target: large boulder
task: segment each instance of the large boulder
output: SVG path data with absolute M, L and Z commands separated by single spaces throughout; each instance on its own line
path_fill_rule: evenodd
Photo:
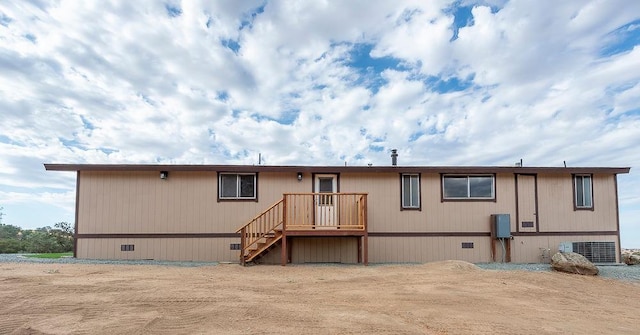
M 582 255 L 577 253 L 571 252 L 558 252 L 552 256 L 551 261 L 551 265 L 554 270 L 563 272 L 579 274 L 584 275 L 596 275 L 599 273 L 599 269 L 591 262 Z
M 628 265 L 636 265 L 640 264 L 640 252 L 626 252 L 622 254 L 622 262 Z

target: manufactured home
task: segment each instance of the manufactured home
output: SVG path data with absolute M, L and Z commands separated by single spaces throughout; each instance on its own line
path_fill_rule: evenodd
M 376 166 L 122 165 L 64 164 L 44 164 L 47 171 L 76 171 L 75 257 L 94 259 L 137 259 L 205 261 L 275 264 L 322 262 L 351 263 L 425 262 L 453 259 L 475 262 L 499 261 L 525 263 L 544 262 L 560 247 L 582 253 L 594 262 L 620 262 L 620 240 L 617 175 L 630 172 L 626 167 L 596 167 Z

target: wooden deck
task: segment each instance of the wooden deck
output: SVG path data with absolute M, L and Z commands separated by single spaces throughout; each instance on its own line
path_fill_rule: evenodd
M 367 202 L 367 193 L 286 193 L 281 200 L 274 204 L 236 231 L 241 234 L 241 251 L 240 260 L 242 264 L 252 261 L 270 251 L 277 243 L 281 243 L 281 265 L 285 265 L 291 260 L 291 237 L 310 236 L 360 237 L 358 249 L 358 261 L 368 265 Z

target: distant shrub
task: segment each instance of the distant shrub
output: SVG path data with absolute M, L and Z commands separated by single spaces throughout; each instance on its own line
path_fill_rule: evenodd
M 0 239 L 0 253 L 17 253 L 25 251 L 24 248 L 22 241 L 15 239 Z
M 38 253 L 59 253 L 68 252 L 73 250 L 73 228 L 71 224 L 64 222 L 60 222 L 53 225 L 57 228 L 43 227 L 32 230 L 23 230 L 19 227 L 10 225 L 0 224 L 0 253 L 17 253 L 21 252 Z

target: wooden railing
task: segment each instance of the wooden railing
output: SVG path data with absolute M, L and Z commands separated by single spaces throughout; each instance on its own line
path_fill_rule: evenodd
M 367 193 L 288 193 L 283 195 L 283 199 L 277 202 L 258 215 L 236 231 L 241 234 L 241 261 L 243 265 L 246 259 L 252 259 L 259 252 L 290 232 L 295 230 L 299 236 L 301 231 L 308 231 L 310 235 L 321 233 L 332 234 L 327 230 L 362 231 L 366 236 L 367 226 Z
M 285 210 L 285 231 L 320 229 L 326 230 L 331 229 L 366 230 L 366 194 L 360 193 L 290 193 L 284 194 Z
M 236 231 L 236 233 L 240 233 L 241 237 L 241 260 L 244 264 L 244 258 L 248 250 L 249 250 L 256 244 L 263 240 L 267 237 L 276 234 L 276 231 L 279 227 L 281 230 L 284 220 L 284 198 L 267 209 Z

